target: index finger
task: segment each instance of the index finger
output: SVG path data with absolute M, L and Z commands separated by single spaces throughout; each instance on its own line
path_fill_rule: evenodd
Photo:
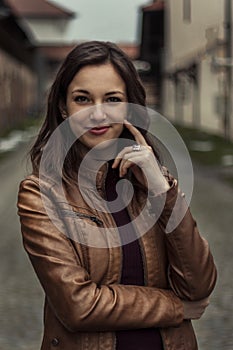
M 136 142 L 141 145 L 145 146 L 149 146 L 148 145 L 145 139 L 139 130 L 135 127 L 129 122 L 125 120 L 124 123 L 127 128 L 131 133 L 134 137 Z

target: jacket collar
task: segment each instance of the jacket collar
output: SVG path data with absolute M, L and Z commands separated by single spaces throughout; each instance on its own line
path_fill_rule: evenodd
M 99 161 L 94 161 L 92 162 L 82 162 L 81 167 L 80 165 L 78 176 L 78 180 L 79 186 L 82 186 L 90 188 L 95 188 L 99 189 L 104 190 L 106 176 L 108 171 L 109 164 L 107 162 L 103 164 L 103 162 Z

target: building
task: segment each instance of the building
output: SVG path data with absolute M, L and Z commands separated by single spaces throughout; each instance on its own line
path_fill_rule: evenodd
M 42 44 L 44 45 L 57 44 L 60 46 L 62 44 L 66 45 L 68 41 L 66 34 L 69 23 L 72 18 L 74 18 L 75 14 L 69 10 L 64 8 L 59 5 L 56 5 L 50 1 L 42 0 L 6 0 L 8 4 L 11 8 L 14 14 L 23 21 L 25 26 L 29 28 L 32 34 L 32 38 L 35 43 L 39 45 Z
M 232 0 L 212 0 L 210 7 L 210 2 L 206 0 L 165 0 L 163 1 L 154 1 L 145 11 L 151 10 L 153 14 L 144 15 L 142 42 L 142 58 L 154 63 L 159 72 L 157 76 L 153 75 L 160 89 L 160 95 L 161 100 L 160 111 L 173 122 L 194 127 L 213 133 L 233 138 L 230 128 L 232 118 L 230 111 L 232 97 L 232 73 L 232 60 L 225 57 L 233 54 L 227 54 L 227 49 L 231 40 L 226 38 L 226 29 L 231 31 L 231 10 L 226 7 Z M 162 32 L 160 42 L 155 36 Z M 225 26 L 227 14 L 228 18 L 228 26 Z M 144 34 L 147 29 L 147 36 Z
M 61 62 L 71 50 L 74 47 L 75 43 L 71 42 L 67 36 L 67 32 L 70 22 L 75 16 L 74 12 L 49 1 L 43 0 L 6 0 L 16 17 L 20 19 L 21 24 L 31 33 L 31 40 L 37 49 L 37 62 L 38 84 L 38 90 L 40 105 L 44 105 L 45 96 L 52 79 Z
M 26 118 L 29 113 L 33 113 L 37 107 L 37 81 L 35 67 L 36 50 L 30 39 L 29 33 L 23 28 L 19 24 L 11 9 L 4 0 L 0 0 L 0 93 L 1 97 L 0 112 L 0 135 L 2 135 L 8 130 L 22 123 Z
M 165 29 L 166 41 L 164 60 L 164 68 L 163 113 L 171 119 L 178 123 L 196 127 L 217 134 L 224 134 L 224 104 L 222 103 L 224 96 L 226 73 L 224 67 L 217 67 L 215 64 L 215 59 L 225 55 L 224 34 L 224 0 L 212 0 L 210 6 L 209 1 L 197 0 L 179 0 L 173 1 L 167 0 L 165 17 L 166 25 Z
M 165 43 L 164 40 L 164 25 L 165 27 L 164 21 L 165 5 L 163 1 L 158 1 L 149 5 L 141 7 L 142 19 L 141 44 L 140 49 L 140 61 L 145 62 L 144 66 L 149 68 L 141 73 L 143 81 L 147 91 L 147 103 L 159 109 L 161 101 L 162 95 L 162 82 L 163 60 L 163 52 Z

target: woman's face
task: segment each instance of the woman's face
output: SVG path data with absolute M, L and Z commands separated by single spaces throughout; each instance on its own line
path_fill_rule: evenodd
M 103 141 L 110 141 L 119 137 L 123 129 L 123 122 L 126 117 L 127 111 L 126 103 L 118 103 L 121 102 L 127 102 L 126 86 L 123 80 L 114 68 L 111 63 L 99 65 L 89 65 L 80 69 L 73 79 L 68 87 L 66 103 L 66 112 L 69 117 L 70 126 L 73 132 L 86 147 L 90 149 L 96 146 L 105 148 L 112 143 Z

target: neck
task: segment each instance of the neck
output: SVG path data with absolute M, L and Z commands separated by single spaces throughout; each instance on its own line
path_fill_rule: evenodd
M 81 154 L 82 161 L 86 162 L 92 169 L 92 164 L 96 169 L 96 164 L 102 164 L 107 162 L 112 159 L 115 159 L 116 156 L 118 151 L 118 142 L 114 141 L 115 142 L 108 142 L 108 143 L 107 147 L 103 147 L 103 144 L 102 144 L 91 149 L 88 149 L 86 146 L 82 145 L 80 154 Z

